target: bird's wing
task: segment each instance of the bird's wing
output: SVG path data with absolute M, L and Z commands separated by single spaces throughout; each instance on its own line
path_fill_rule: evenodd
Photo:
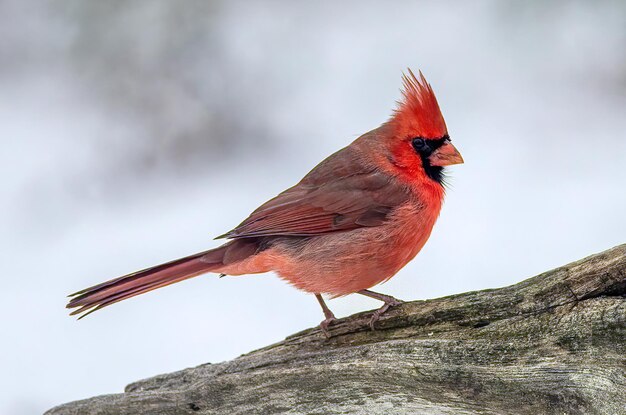
M 245 238 L 274 235 L 310 236 L 365 227 L 378 226 L 386 220 L 389 213 L 409 199 L 409 192 L 389 175 L 367 166 L 352 154 L 349 148 L 336 153 L 321 163 L 314 169 L 297 185 L 285 191 L 261 206 L 236 228 L 220 237 L 233 238 Z

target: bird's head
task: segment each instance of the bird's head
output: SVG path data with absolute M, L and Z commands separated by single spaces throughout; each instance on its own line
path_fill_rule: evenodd
M 443 183 L 443 170 L 445 166 L 463 163 L 463 159 L 457 149 L 452 145 L 444 119 L 433 91 L 421 72 L 418 79 L 409 68 L 408 75 L 403 75 L 404 88 L 402 92 L 403 96 L 387 125 L 390 130 L 390 136 L 387 140 L 390 160 L 408 176 L 417 177 L 426 177 L 439 183 Z

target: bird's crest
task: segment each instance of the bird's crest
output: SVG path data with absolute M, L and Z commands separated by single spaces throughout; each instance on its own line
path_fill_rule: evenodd
M 403 83 L 404 87 L 402 91 L 403 99 L 398 102 L 398 106 L 394 112 L 390 122 L 395 127 L 397 135 L 428 138 L 440 138 L 447 134 L 447 128 L 432 88 L 420 71 L 419 80 L 409 68 L 408 75 L 403 73 Z

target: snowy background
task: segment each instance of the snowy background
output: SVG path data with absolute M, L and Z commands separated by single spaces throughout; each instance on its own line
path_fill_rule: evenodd
M 56 404 L 99 394 L 120 392 L 131 381 L 204 363 L 227 360 L 319 323 L 323 316 L 314 297 L 298 292 L 270 274 L 222 279 L 209 274 L 121 303 L 78 322 L 67 316 L 65 295 L 104 280 L 217 245 L 211 238 L 234 227 L 255 207 L 294 183 L 320 160 L 386 120 L 399 97 L 401 71 L 408 67 L 422 70 L 436 92 L 451 135 L 467 164 L 451 167 L 452 183 L 439 223 L 421 255 L 379 290 L 406 300 L 423 299 L 514 283 L 543 271 L 626 241 L 626 3 L 614 1 L 332 2 L 154 1 L 0 1 L 0 204 L 1 346 L 0 414 L 37 414 Z M 379 306 L 378 302 L 353 295 L 328 303 L 339 317 Z

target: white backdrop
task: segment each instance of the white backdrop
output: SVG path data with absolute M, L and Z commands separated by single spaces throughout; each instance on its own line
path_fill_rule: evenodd
M 399 96 L 401 70 L 421 69 L 434 88 L 454 142 L 467 162 L 451 169 L 451 187 L 439 222 L 421 255 L 378 290 L 409 301 L 505 285 L 626 241 L 626 139 L 625 7 L 615 2 L 471 2 L 401 3 L 323 2 L 316 5 L 281 2 L 226 2 L 174 4 L 163 1 L 113 2 L 111 8 L 74 1 L 33 4 L 12 0 L 0 4 L 0 135 L 2 142 L 0 224 L 2 342 L 1 346 L 0 414 L 35 414 L 61 402 L 121 391 L 130 381 L 207 362 L 218 362 L 280 340 L 291 333 L 318 324 L 323 317 L 315 299 L 292 288 L 272 275 L 223 278 L 207 275 L 115 305 L 78 322 L 66 315 L 66 294 L 119 275 L 217 245 L 211 238 L 234 227 L 256 206 L 292 184 L 327 155 L 386 120 Z M 328 302 L 339 317 L 380 305 L 356 295 Z

